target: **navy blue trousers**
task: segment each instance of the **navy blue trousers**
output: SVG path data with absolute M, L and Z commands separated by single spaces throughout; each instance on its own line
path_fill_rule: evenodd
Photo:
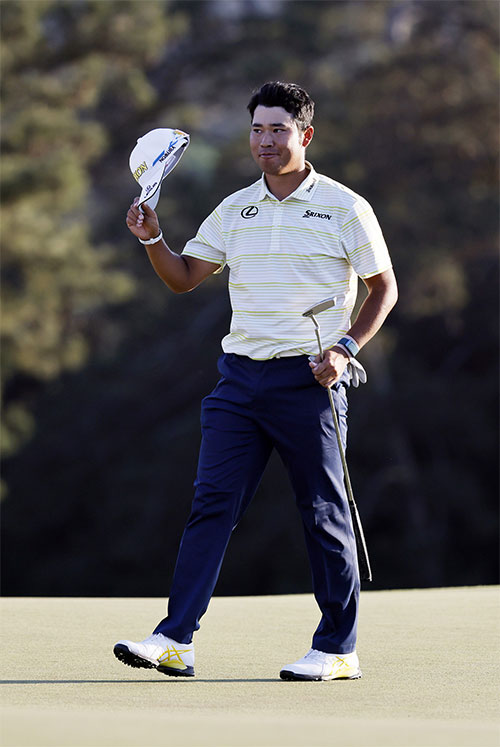
M 202 437 L 192 510 L 181 541 L 168 606 L 168 616 L 154 629 L 181 643 L 190 643 L 213 593 L 231 534 L 253 497 L 273 448 L 277 450 L 289 474 L 302 520 L 312 573 L 314 595 L 323 615 L 313 637 L 312 648 L 330 653 L 350 653 L 355 649 L 359 592 L 359 577 L 354 534 L 344 485 L 342 468 L 327 391 L 314 380 L 306 355 L 259 361 L 233 354 L 223 354 L 219 360 L 220 380 L 212 393 L 202 400 Z M 345 449 L 347 430 L 346 375 L 332 390 Z

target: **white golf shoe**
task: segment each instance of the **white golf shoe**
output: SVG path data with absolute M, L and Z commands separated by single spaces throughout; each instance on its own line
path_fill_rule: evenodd
M 160 672 L 167 675 L 189 677 L 194 675 L 194 643 L 186 644 L 179 643 L 161 634 L 154 634 L 139 643 L 126 640 L 121 640 L 115 644 L 113 651 L 117 659 L 132 667 L 141 668 L 155 668 Z
M 362 676 L 356 652 L 345 654 L 331 654 L 311 649 L 308 653 L 302 658 L 292 664 L 285 667 L 280 671 L 280 677 L 284 680 L 308 680 L 312 681 L 342 679 L 356 679 Z

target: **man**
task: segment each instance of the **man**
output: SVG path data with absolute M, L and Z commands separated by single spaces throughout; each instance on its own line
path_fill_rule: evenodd
M 192 511 L 181 542 L 168 605 L 168 616 L 158 624 L 153 634 L 140 643 L 121 641 L 115 645 L 115 656 L 132 667 L 153 667 L 168 675 L 194 676 L 194 652 L 192 637 L 213 593 L 228 541 L 255 492 L 272 449 L 276 447 L 289 473 L 303 523 L 313 578 L 313 592 L 323 615 L 307 655 L 280 671 L 282 679 L 319 680 L 360 678 L 361 673 L 355 649 L 359 591 L 359 577 L 354 536 L 326 387 L 331 387 L 345 445 L 349 359 L 378 331 L 397 298 L 397 287 L 387 247 L 370 204 L 346 187 L 316 172 L 304 156 L 314 134 L 312 123 L 314 104 L 306 92 L 295 84 L 266 83 L 251 99 L 248 108 L 251 115 L 250 150 L 263 175 L 256 183 L 229 196 L 208 217 L 180 256 L 172 252 L 163 240 L 156 214 L 145 204 L 143 214 L 134 202 L 127 214 L 127 227 L 141 242 L 147 242 L 147 252 L 157 274 L 176 294 L 191 290 L 227 263 L 233 318 L 218 365 L 222 378 L 202 405 L 202 438 Z M 301 312 L 331 294 L 337 296 L 336 306 L 322 315 L 323 361 L 317 354 L 311 363 L 308 358 L 318 352 L 313 327 Z M 369 293 L 351 327 L 350 317 L 357 293 L 357 275 L 363 278 Z

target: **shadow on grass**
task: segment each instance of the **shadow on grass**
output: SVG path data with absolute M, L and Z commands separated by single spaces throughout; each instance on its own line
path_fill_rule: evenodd
M 216 683 L 242 683 L 265 682 L 281 682 L 280 678 L 259 678 L 253 679 L 249 678 L 241 679 L 224 678 L 220 679 L 206 679 L 187 677 L 174 677 L 166 676 L 164 680 L 158 679 L 144 679 L 136 680 L 128 679 L 124 680 L 120 679 L 103 679 L 89 680 L 79 679 L 67 680 L 63 679 L 59 680 L 0 680 L 0 685 L 12 685 L 65 684 L 127 684 L 148 683 L 161 684 L 167 682 L 181 682 Z

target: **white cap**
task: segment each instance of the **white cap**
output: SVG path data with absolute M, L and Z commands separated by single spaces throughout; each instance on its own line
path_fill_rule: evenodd
M 189 134 L 176 129 L 160 128 L 151 131 L 139 139 L 130 156 L 129 164 L 131 172 L 142 189 L 138 204 L 147 203 L 153 210 L 158 203 L 162 181 L 173 169 L 182 156 L 190 141 Z

